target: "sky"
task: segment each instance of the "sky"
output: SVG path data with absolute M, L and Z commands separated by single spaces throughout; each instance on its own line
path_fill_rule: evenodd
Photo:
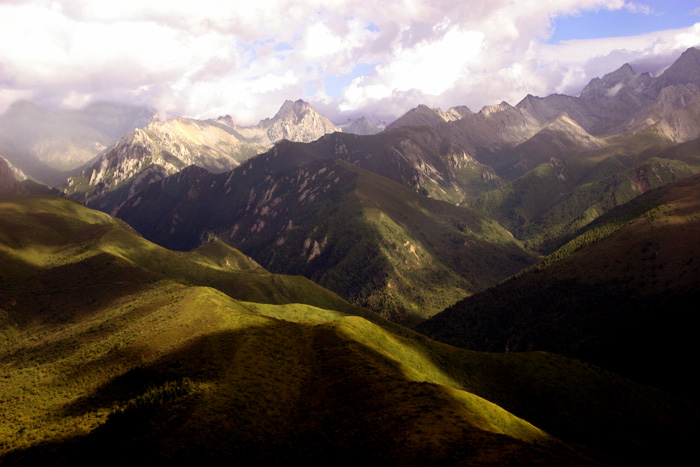
M 176 117 L 211 118 L 229 114 L 239 125 L 250 125 L 275 114 L 285 100 L 304 99 L 338 125 L 363 115 L 373 120 L 391 121 L 419 104 L 445 108 L 464 104 L 474 111 L 504 100 L 514 105 L 528 94 L 543 96 L 553 93 L 578 94 L 588 81 L 630 63 L 637 72 L 659 73 L 689 47 L 700 46 L 700 1 L 601 0 L 400 0 L 379 2 L 359 0 L 169 0 L 165 1 L 121 0 L 0 0 L 0 113 L 17 100 L 28 99 L 47 107 L 79 108 L 96 101 L 112 101 L 154 107 L 162 120 Z

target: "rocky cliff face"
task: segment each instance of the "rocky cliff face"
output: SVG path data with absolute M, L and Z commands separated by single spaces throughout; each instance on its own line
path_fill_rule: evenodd
M 243 136 L 261 145 L 268 147 L 275 143 L 284 139 L 295 142 L 311 142 L 326 134 L 340 131 L 342 130 L 321 115 L 310 105 L 302 100 L 292 101 L 287 100 L 274 117 L 262 120 L 257 126 L 237 129 Z
M 264 150 L 262 146 L 247 141 L 233 129 L 216 121 L 201 121 L 181 118 L 163 122 L 156 122 L 143 129 L 138 129 L 126 135 L 98 161 L 77 175 L 69 178 L 63 188 L 66 194 L 98 208 L 110 212 L 119 204 L 151 182 L 176 173 L 191 165 L 196 165 L 212 172 L 223 172 L 237 167 L 241 162 Z
M 23 173 L 12 166 L 12 165 L 8 160 L 1 156 L 0 157 L 0 195 L 5 194 L 18 194 L 27 192 L 25 188 L 20 184 L 20 180 L 26 179 Z
M 274 142 L 284 139 L 301 142 L 312 141 L 325 134 L 341 130 L 319 114 L 306 102 L 300 100 L 295 102 L 286 101 L 273 118 L 263 120 L 256 127 L 238 128 L 230 116 L 207 121 L 180 118 L 162 122 L 155 122 L 142 129 L 138 129 L 126 135 L 97 161 L 77 175 L 69 178 L 62 188 L 66 194 L 87 203 L 92 207 L 114 213 L 120 204 L 150 183 L 176 173 L 191 165 L 195 165 L 214 173 L 229 171 L 236 167 L 243 161 L 267 150 Z

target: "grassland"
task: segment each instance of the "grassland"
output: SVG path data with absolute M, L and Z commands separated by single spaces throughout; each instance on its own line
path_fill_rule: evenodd
M 346 303 L 304 279 L 269 274 L 238 252 L 217 242 L 190 253 L 169 252 L 141 239 L 119 221 L 63 199 L 26 197 L 0 200 L 0 302 L 3 306 L 0 363 L 0 460 L 3 464 L 74 465 L 105 458 L 107 463 L 186 462 L 257 464 L 299 461 L 346 464 L 360 462 L 397 464 L 444 463 L 459 465 L 531 464 L 552 465 L 605 465 L 642 459 L 671 460 L 688 452 L 698 419 L 696 407 L 587 364 L 546 353 L 508 355 L 471 352 L 437 343 Z

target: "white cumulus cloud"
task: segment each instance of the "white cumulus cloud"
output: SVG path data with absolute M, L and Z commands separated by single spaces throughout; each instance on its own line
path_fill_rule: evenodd
M 221 0 L 118 1 L 82 0 L 5 0 L 0 3 L 0 112 L 17 98 L 29 98 L 41 104 L 79 107 L 95 100 L 113 100 L 154 106 L 162 116 L 212 117 L 228 113 L 244 125 L 274 114 L 284 100 L 302 98 L 321 105 L 331 118 L 363 113 L 391 119 L 420 103 L 444 107 L 466 104 L 474 109 L 506 99 L 513 104 L 528 93 L 577 92 L 590 79 L 618 67 L 626 61 L 651 69 L 667 63 L 689 46 L 700 45 L 700 24 L 684 29 L 645 34 L 638 36 L 548 43 L 554 19 L 602 9 L 625 10 L 642 15 L 656 14 L 646 1 L 604 0 L 495 0 L 488 2 L 456 0 L 400 0 L 378 4 L 346 0 L 261 0 L 246 3 Z M 330 96 L 327 87 L 330 78 L 347 77 L 340 97 Z

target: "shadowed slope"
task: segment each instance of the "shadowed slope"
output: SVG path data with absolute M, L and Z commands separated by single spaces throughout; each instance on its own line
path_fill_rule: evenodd
M 451 348 L 387 322 L 369 312 L 348 305 L 303 279 L 298 289 L 283 276 L 270 275 L 233 250 L 217 242 L 190 253 L 169 252 L 136 236 L 121 222 L 63 199 L 27 197 L 1 200 L 0 228 L 3 264 L 0 292 L 3 305 L 0 393 L 3 411 L 0 452 L 5 463 L 66 465 L 86 462 L 109 451 L 110 462 L 185 461 L 261 463 L 290 461 L 410 463 L 588 465 L 612 462 L 608 456 L 624 459 L 662 455 L 686 441 L 688 429 L 697 419 L 696 410 L 683 402 L 580 363 L 549 354 L 489 355 Z M 231 274 L 216 287 L 247 280 L 254 284 L 242 297 L 259 302 L 239 301 L 212 288 L 189 285 L 216 280 L 215 271 Z M 269 304 L 295 301 L 297 297 L 329 302 L 336 310 L 295 303 Z
M 652 191 L 602 217 L 582 233 L 533 268 L 485 292 L 466 299 L 440 314 L 420 327 L 421 331 L 442 341 L 479 350 L 502 351 L 547 350 L 586 359 L 648 383 L 671 390 L 697 401 L 692 376 L 687 370 L 697 356 L 693 323 L 698 297 L 700 270 L 700 177 L 693 176 Z

